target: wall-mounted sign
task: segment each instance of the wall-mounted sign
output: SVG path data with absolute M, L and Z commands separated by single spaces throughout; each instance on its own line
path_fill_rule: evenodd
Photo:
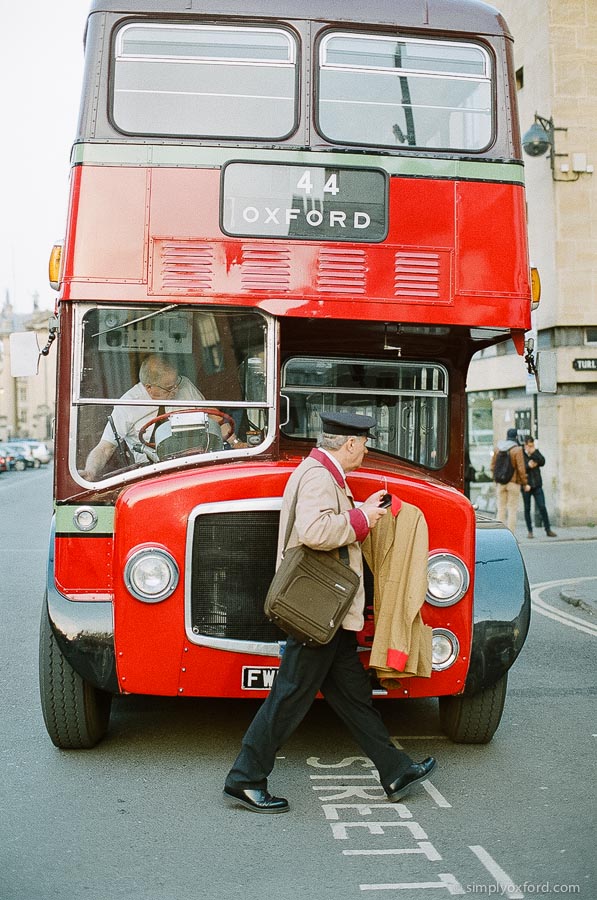
M 583 359 L 573 359 L 573 369 L 577 371 L 597 371 L 597 358 L 587 358 Z
M 230 162 L 223 169 L 221 225 L 223 231 L 229 235 L 327 241 L 382 242 L 387 233 L 387 177 L 381 170 L 318 166 Z

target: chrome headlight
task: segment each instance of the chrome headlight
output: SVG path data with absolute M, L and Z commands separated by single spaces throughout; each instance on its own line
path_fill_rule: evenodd
M 139 600 L 150 603 L 157 602 L 165 599 L 173 593 L 177 586 L 179 578 L 179 571 L 176 562 L 170 553 L 158 547 L 142 547 L 132 552 L 126 563 L 124 571 L 124 579 L 127 587 L 131 594 Z
M 430 556 L 428 562 L 428 585 L 426 597 L 427 602 L 435 606 L 444 607 L 453 605 L 461 599 L 468 589 L 470 581 L 468 569 L 462 560 L 452 554 L 444 553 L 437 553 Z
M 434 628 L 432 632 L 432 669 L 435 671 L 442 671 L 448 668 L 454 663 L 458 656 L 459 650 L 459 641 L 454 633 L 444 628 Z

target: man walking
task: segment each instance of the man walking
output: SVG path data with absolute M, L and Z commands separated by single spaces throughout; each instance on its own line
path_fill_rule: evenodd
M 529 435 L 524 439 L 524 459 L 528 482 L 530 488 L 529 492 L 523 492 L 524 514 L 527 527 L 527 535 L 530 540 L 534 537 L 531 515 L 531 497 L 535 499 L 536 508 L 539 513 L 543 526 L 548 537 L 557 537 L 556 533 L 551 530 L 550 522 L 543 491 L 541 469 L 545 464 L 545 459 L 535 445 L 534 438 Z
M 491 462 L 491 471 L 496 483 L 497 519 L 506 524 L 509 530 L 515 534 L 519 503 L 519 496 L 521 488 L 525 493 L 530 491 L 527 478 L 522 448 L 518 443 L 518 437 L 516 428 L 510 428 L 507 432 L 506 440 L 499 441 L 493 455 Z M 502 468 L 502 461 L 509 467 L 504 476 Z
M 284 493 L 280 520 L 278 554 L 280 558 L 292 500 L 297 497 L 295 519 L 287 546 L 305 545 L 328 553 L 347 545 L 350 565 L 361 577 L 361 585 L 340 629 L 328 645 L 313 648 L 288 637 L 277 677 L 270 692 L 244 736 L 241 750 L 225 781 L 224 801 L 261 813 L 280 813 L 289 810 L 288 800 L 270 795 L 267 789 L 267 780 L 273 768 L 277 751 L 297 728 L 320 691 L 379 771 L 381 783 L 389 799 L 395 802 L 405 796 L 414 785 L 427 778 L 437 764 L 431 756 L 417 764 L 403 751 L 397 749 L 372 702 L 370 680 L 358 657 L 356 634 L 363 627 L 364 593 L 360 544 L 386 512 L 380 505 L 384 490 L 375 491 L 357 510 L 345 476 L 360 466 L 367 451 L 366 441 L 375 421 L 372 417 L 350 413 L 321 414 L 324 432 L 320 443 L 291 475 Z

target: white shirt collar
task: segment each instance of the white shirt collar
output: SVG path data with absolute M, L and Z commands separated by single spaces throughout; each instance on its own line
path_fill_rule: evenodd
M 323 448 L 319 447 L 319 451 L 327 456 L 339 472 L 344 482 L 346 479 L 346 475 L 341 465 L 338 461 L 330 452 Z

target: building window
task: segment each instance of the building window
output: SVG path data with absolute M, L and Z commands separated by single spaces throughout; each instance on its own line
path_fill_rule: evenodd
M 585 343 L 590 344 L 597 344 L 597 326 L 593 327 L 587 327 L 585 333 Z

